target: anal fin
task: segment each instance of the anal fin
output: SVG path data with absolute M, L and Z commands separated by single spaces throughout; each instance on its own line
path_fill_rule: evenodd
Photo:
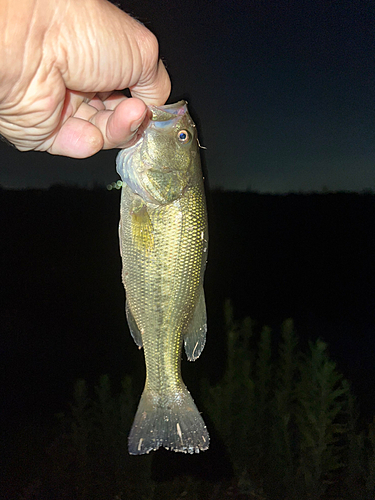
M 194 361 L 199 357 L 202 352 L 206 342 L 207 322 L 205 298 L 204 291 L 202 285 L 200 292 L 198 301 L 192 318 L 187 328 L 187 330 L 184 336 L 184 344 L 187 357 L 189 361 Z
M 126 301 L 125 312 L 126 310 L 126 316 L 130 332 L 136 344 L 139 348 L 143 348 L 143 342 L 141 333 L 135 320 L 129 306 L 128 301 Z

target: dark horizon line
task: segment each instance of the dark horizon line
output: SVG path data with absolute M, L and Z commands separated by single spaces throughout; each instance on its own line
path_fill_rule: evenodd
M 371 196 L 375 195 L 374 189 L 370 188 L 364 188 L 360 190 L 332 189 L 322 187 L 322 190 L 304 190 L 304 189 L 284 191 L 260 191 L 255 189 L 247 188 L 242 190 L 238 189 L 227 188 L 220 186 L 206 187 L 206 189 L 211 193 L 253 194 L 269 196 L 302 195 L 301 196 L 311 195 L 344 194 L 368 195 Z M 0 184 L 0 191 L 34 191 L 65 190 L 102 191 L 121 190 L 121 181 L 119 182 L 113 182 L 110 184 L 94 183 L 90 186 L 86 185 L 86 186 L 74 183 L 54 183 L 47 187 L 8 187 Z

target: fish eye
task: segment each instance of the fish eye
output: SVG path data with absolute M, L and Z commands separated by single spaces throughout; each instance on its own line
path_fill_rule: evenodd
M 184 144 L 190 141 L 190 134 L 187 130 L 183 129 L 181 130 L 179 130 L 177 135 L 179 142 L 183 143 Z

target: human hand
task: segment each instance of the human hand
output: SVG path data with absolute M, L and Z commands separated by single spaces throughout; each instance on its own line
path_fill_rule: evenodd
M 142 129 L 143 122 L 147 121 L 147 104 L 163 105 L 170 94 L 170 80 L 163 64 L 159 59 L 157 41 L 154 35 L 142 25 L 106 0 L 19 0 L 0 0 L 0 134 L 22 151 L 32 150 L 47 151 L 52 154 L 81 158 L 89 157 L 102 149 L 123 148 L 133 143 Z M 126 98 L 119 90 L 129 88 L 132 98 Z

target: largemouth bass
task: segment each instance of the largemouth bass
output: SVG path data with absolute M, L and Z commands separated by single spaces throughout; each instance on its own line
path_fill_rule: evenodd
M 144 349 L 146 368 L 146 381 L 129 437 L 129 454 L 144 454 L 162 447 L 179 452 L 192 453 L 208 449 L 209 435 L 203 420 L 181 376 L 181 352 L 183 342 L 187 358 L 192 361 L 199 357 L 205 345 L 207 325 L 203 280 L 207 256 L 208 239 L 206 207 L 196 128 L 188 112 L 186 101 L 181 101 L 175 104 L 156 107 L 150 105 L 151 121 L 136 144 L 119 152 L 117 159 L 117 170 L 123 181 L 119 232 L 122 261 L 122 277 L 126 292 L 126 315 L 130 330 L 136 344 Z

